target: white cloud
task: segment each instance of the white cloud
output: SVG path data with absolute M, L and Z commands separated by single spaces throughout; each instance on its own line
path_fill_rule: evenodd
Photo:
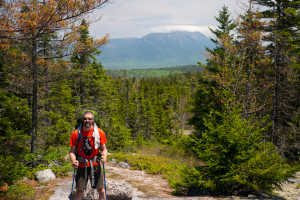
M 211 33 L 208 27 L 208 26 L 203 26 L 187 25 L 168 25 L 164 26 L 158 26 L 150 28 L 150 31 L 153 32 L 163 32 L 179 31 L 177 30 L 182 31 L 199 32 L 200 32 L 208 36 L 211 36 Z M 213 29 L 217 28 L 214 26 L 210 26 L 209 27 Z
M 175 30 L 199 31 L 207 35 L 211 34 L 207 27 L 215 27 L 217 23 L 214 17 L 217 16 L 223 5 L 226 5 L 231 13 L 233 18 L 242 11 L 241 6 L 243 2 L 247 2 L 247 0 L 184 0 L 186 1 L 178 0 L 115 0 L 114 3 L 108 4 L 104 7 L 96 12 L 95 15 L 103 15 L 100 21 L 91 25 L 90 30 L 91 34 L 96 37 L 101 37 L 108 33 L 109 33 L 111 38 L 130 37 L 140 37 L 153 32 L 167 32 Z

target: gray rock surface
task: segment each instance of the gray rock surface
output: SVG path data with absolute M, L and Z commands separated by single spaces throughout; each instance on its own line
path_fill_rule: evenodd
M 120 162 L 116 165 L 122 168 L 128 168 L 131 166 L 127 163 L 123 162 Z
M 47 170 L 40 171 L 35 173 L 34 176 L 37 181 L 42 182 L 48 182 L 52 180 L 56 179 L 56 177 L 52 170 L 50 169 L 45 169 Z
M 68 179 L 64 181 L 59 183 L 61 185 L 58 187 L 54 188 L 55 193 L 48 199 L 50 200 L 64 200 L 62 199 L 68 200 L 71 192 L 72 184 L 72 179 Z M 74 186 L 75 188 L 75 183 Z
M 117 163 L 116 159 L 112 159 L 110 162 L 110 163 L 114 164 L 118 164 Z
M 110 179 L 106 179 L 107 197 L 110 200 L 132 200 L 133 196 L 133 189 L 130 184 L 124 181 Z M 55 194 L 51 196 L 49 200 L 56 200 L 69 199 L 69 197 L 71 192 L 72 184 L 72 179 L 69 179 L 61 183 L 61 186 L 56 188 L 55 190 Z M 84 195 L 83 200 L 98 200 L 99 196 L 97 190 L 92 189 L 90 185 L 90 182 L 88 182 L 87 189 L 84 193 Z M 73 195 L 76 195 L 75 194 L 75 189 L 73 191 Z M 74 188 L 75 188 L 75 184 L 74 183 Z M 72 199 L 74 199 L 74 196 L 73 197 Z
M 239 199 L 248 200 L 256 200 L 255 196 L 245 197 L 211 197 L 207 196 L 197 197 L 178 197 L 170 195 L 170 190 L 167 189 L 167 184 L 166 180 L 159 176 L 149 175 L 143 171 L 131 170 L 123 168 L 106 165 L 107 173 L 107 177 L 114 177 L 125 181 L 130 183 L 133 188 L 133 195 L 132 200 L 217 200 Z M 68 179 L 56 183 L 57 185 L 53 189 L 55 192 L 50 198 L 49 200 L 68 200 L 72 186 L 72 172 Z M 283 183 L 283 191 L 275 191 L 278 196 L 278 199 L 295 200 L 299 199 L 300 200 L 299 189 L 295 188 L 297 183 L 291 184 L 287 183 Z M 295 182 L 299 181 L 300 176 L 300 172 L 298 172 Z M 138 189 L 140 186 L 143 188 L 147 187 L 147 191 Z M 108 200 L 111 200 L 109 196 L 108 195 Z M 150 193 L 149 191 L 154 191 Z M 106 192 L 109 194 L 109 191 Z M 121 183 L 120 181 L 117 182 Z
M 133 190 L 132 186 L 128 183 L 122 180 L 117 180 L 107 179 L 107 195 L 108 199 L 113 200 L 131 200 L 133 197 Z

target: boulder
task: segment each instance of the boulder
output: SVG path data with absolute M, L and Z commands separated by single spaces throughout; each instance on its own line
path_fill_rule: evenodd
M 117 180 L 107 179 L 106 187 L 107 189 L 107 195 L 108 199 L 113 200 L 131 200 L 133 197 L 133 189 L 131 185 L 125 181 L 121 180 Z
M 42 182 L 46 182 L 56 179 L 56 177 L 52 170 L 50 169 L 45 169 L 47 170 L 43 170 L 35 173 L 34 176 L 37 181 Z
M 123 162 L 120 162 L 116 165 L 122 168 L 128 168 L 131 166 L 127 163 Z
M 116 159 L 112 159 L 110 162 L 110 163 L 114 164 L 118 164 L 117 163 Z
M 133 190 L 132 186 L 128 183 L 122 180 L 120 180 L 106 179 L 106 187 L 107 199 L 112 200 L 131 200 L 133 197 Z M 89 180 L 86 191 L 84 193 L 83 200 L 97 200 L 99 199 L 99 195 L 97 191 L 97 190 L 91 188 L 90 182 Z M 73 195 L 75 195 L 75 191 L 74 189 Z

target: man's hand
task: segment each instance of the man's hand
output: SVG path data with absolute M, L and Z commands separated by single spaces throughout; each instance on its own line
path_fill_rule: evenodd
M 78 160 L 76 160 L 76 161 L 72 163 L 72 167 L 74 168 L 78 168 L 79 164 Z
M 107 160 L 105 156 L 101 156 L 101 158 L 100 162 L 104 164 L 108 161 Z
M 104 144 L 100 146 L 100 148 L 102 152 L 101 154 L 101 158 L 100 162 L 104 164 L 107 162 L 107 158 L 108 152 L 105 144 Z
M 76 160 L 75 150 L 76 152 L 76 146 L 71 146 L 71 149 L 69 154 L 71 162 L 73 168 L 78 168 L 79 166 L 79 162 L 80 161 Z

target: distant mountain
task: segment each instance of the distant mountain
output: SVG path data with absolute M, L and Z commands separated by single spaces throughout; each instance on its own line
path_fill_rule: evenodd
M 196 64 L 198 61 L 205 62 L 204 52 L 206 47 L 213 49 L 214 45 L 209 38 L 200 32 L 195 32 L 175 31 L 168 33 L 152 33 L 140 38 L 130 38 L 110 39 L 109 43 L 108 43 L 99 49 L 103 52 L 96 58 L 103 63 L 104 69 L 128 69 L 151 68 L 169 67 Z

